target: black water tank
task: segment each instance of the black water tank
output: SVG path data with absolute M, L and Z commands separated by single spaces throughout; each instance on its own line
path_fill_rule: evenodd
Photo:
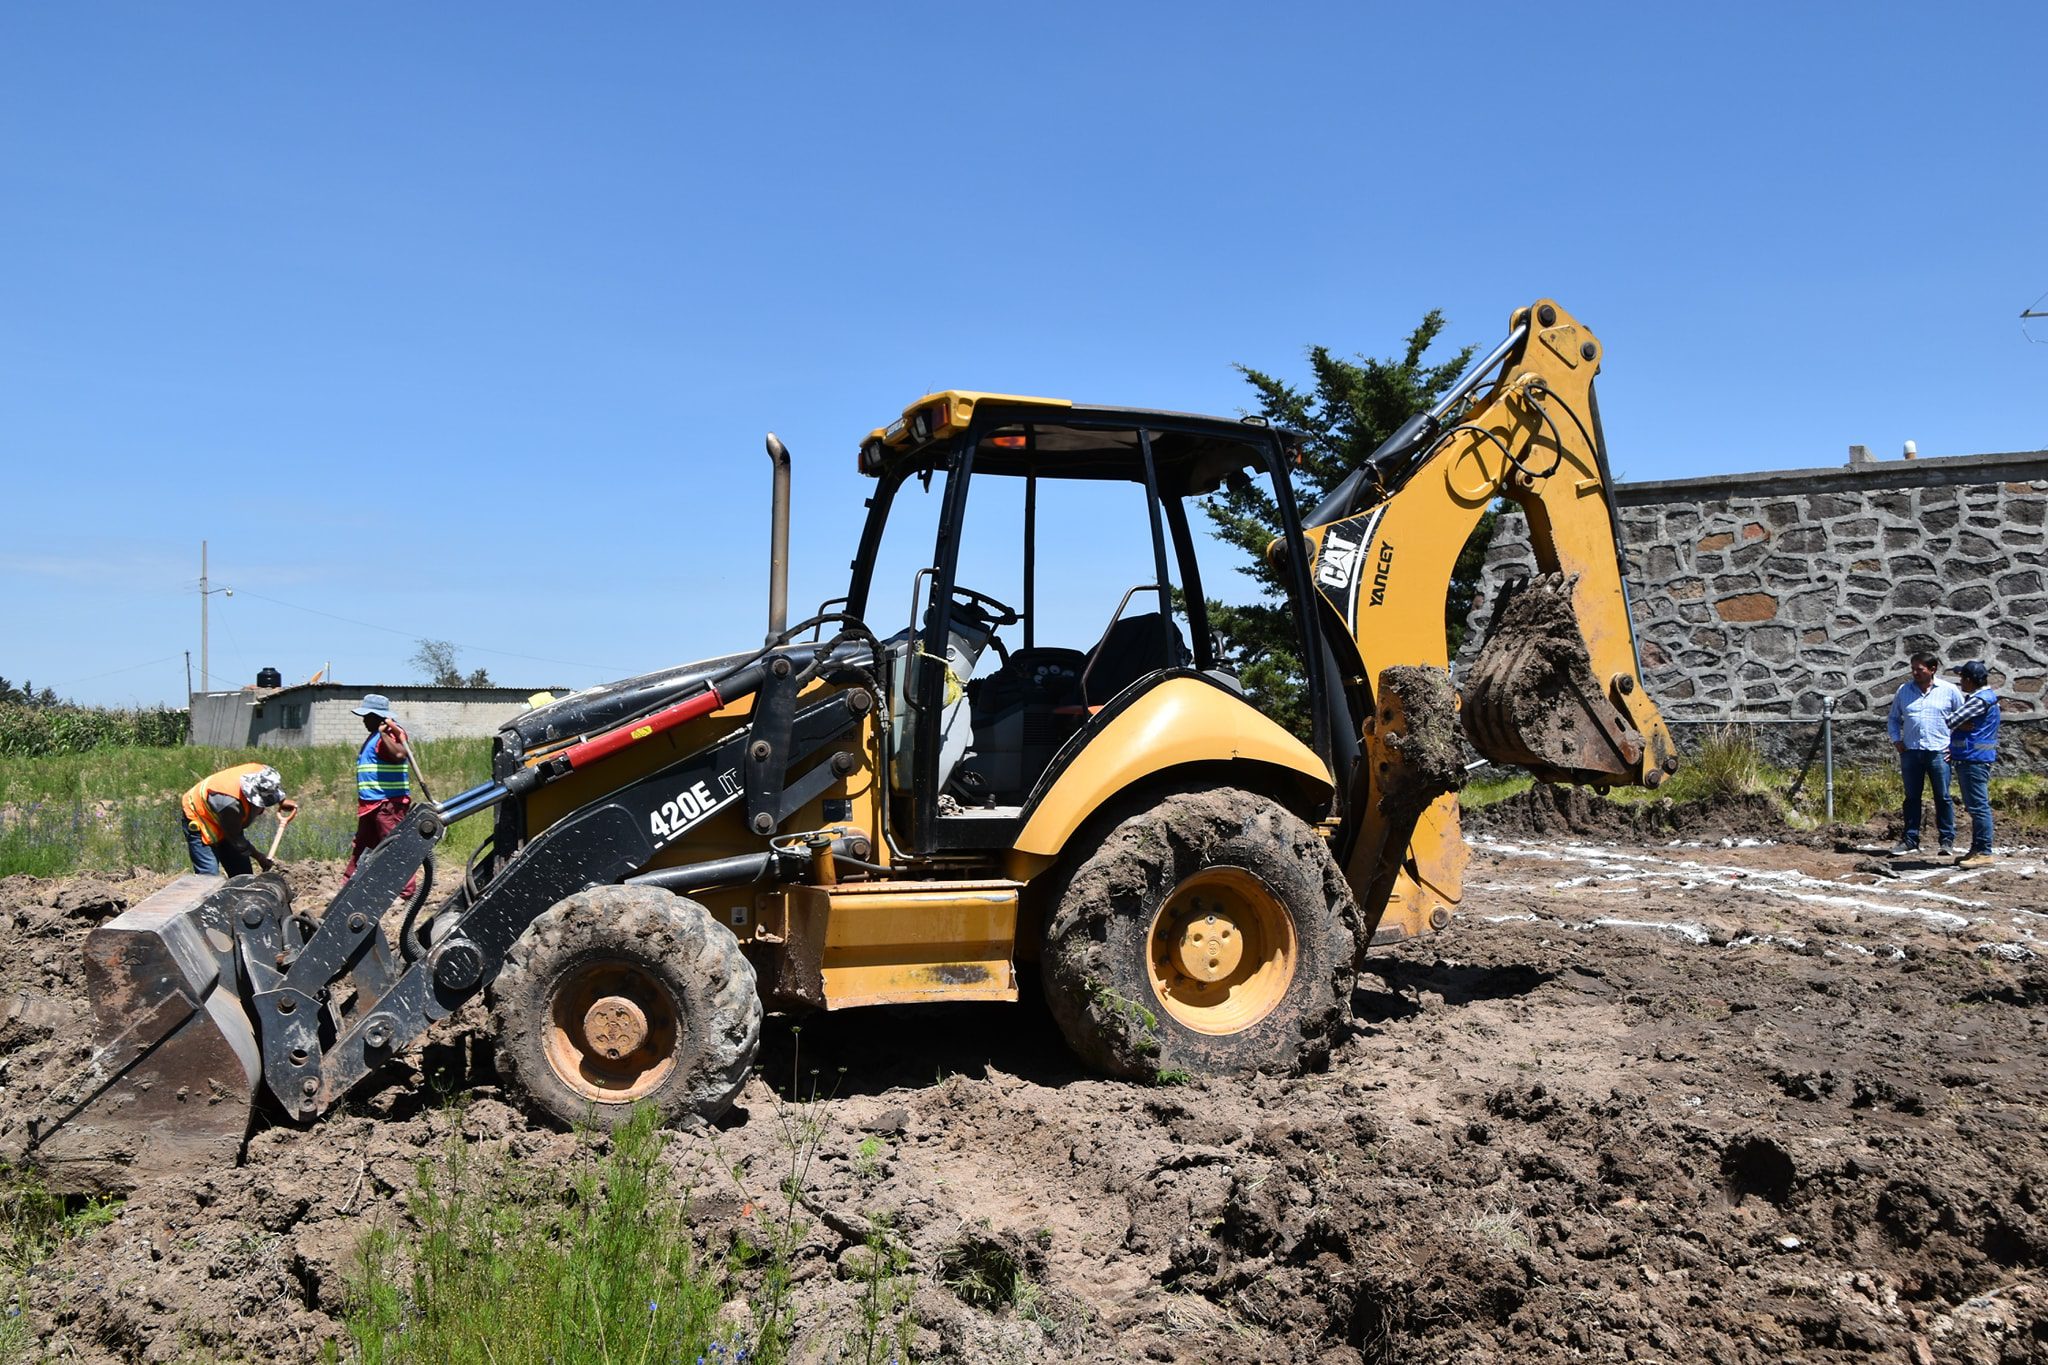
M 276 668 L 267 667 L 259 670 L 256 679 L 256 686 L 260 688 L 280 688 L 282 684 L 281 673 Z

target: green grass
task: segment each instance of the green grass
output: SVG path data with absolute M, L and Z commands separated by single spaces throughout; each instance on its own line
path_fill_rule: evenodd
M 1513 775 L 1504 777 L 1469 781 L 1459 793 L 1460 808 L 1468 810 L 1478 809 L 1519 794 L 1534 785 L 1534 779 L 1526 775 Z
M 1667 799 L 1676 802 L 1715 800 L 1763 794 L 1783 795 L 1796 775 L 1768 764 L 1746 730 L 1731 726 L 1714 731 L 1681 759 L 1680 769 L 1658 788 L 1617 787 L 1610 793 L 1615 799 L 1635 802 Z
M 599 1155 L 594 1140 L 566 1173 L 483 1158 L 457 1135 L 440 1163 L 424 1160 L 409 1211 L 413 1229 L 404 1240 L 389 1229 L 374 1230 L 361 1246 L 346 1319 L 346 1359 L 368 1365 L 614 1365 L 697 1360 L 764 1361 L 716 1317 L 725 1299 L 720 1268 L 700 1257 L 689 1221 L 689 1191 L 676 1189 L 661 1156 L 664 1143 L 652 1109 L 643 1107 Z M 338 1345 L 329 1360 L 345 1357 Z
M 301 810 L 279 849 L 280 859 L 346 857 L 355 827 L 354 750 L 346 747 L 239 749 L 129 746 L 76 753 L 0 759 L 0 876 L 18 873 L 49 876 L 140 867 L 168 873 L 189 866 L 175 804 L 184 790 L 211 772 L 243 762 L 264 762 L 276 767 Z M 417 750 L 432 791 L 444 798 L 488 778 L 489 740 L 478 738 L 422 742 Z M 451 827 L 440 858 L 444 876 L 470 854 L 488 831 L 489 817 L 478 817 Z M 272 828 L 267 816 L 252 831 L 252 841 L 267 848 Z
M 47 1190 L 33 1171 L 0 1166 L 0 1365 L 10 1365 L 42 1358 L 29 1310 L 27 1286 L 30 1276 L 70 1239 L 115 1220 L 122 1206 L 118 1200 L 56 1195 Z
M 1616 787 L 1608 794 L 1612 800 L 1635 803 L 1668 800 L 1681 803 L 1761 794 L 1771 796 L 1795 826 L 1809 827 L 1826 821 L 1825 777 L 1817 762 L 1794 799 L 1786 798 L 1798 773 L 1768 763 L 1745 731 L 1732 725 L 1709 736 L 1684 758 L 1678 771 L 1658 788 Z M 1903 802 L 1903 782 L 1897 767 L 1838 767 L 1835 772 L 1835 822 L 1852 826 L 1899 810 Z M 1994 778 L 1989 788 L 1996 821 L 2030 829 L 2048 825 L 2048 776 L 2024 774 Z M 1469 784 L 1460 794 L 1461 809 L 1479 809 L 1518 794 L 1534 785 L 1531 778 L 1520 775 Z

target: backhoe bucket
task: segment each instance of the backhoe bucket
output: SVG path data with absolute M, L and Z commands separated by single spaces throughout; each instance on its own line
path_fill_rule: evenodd
M 260 1048 L 239 992 L 232 918 L 248 912 L 287 914 L 290 892 L 276 876 L 237 878 L 226 884 L 216 877 L 187 874 L 89 934 L 85 950 L 86 979 L 96 1024 L 91 1061 L 47 1100 L 31 1129 L 27 1154 L 60 1190 L 127 1190 L 149 1175 L 235 1163 L 248 1128 L 261 1069 Z
M 1523 766 L 1545 781 L 1625 784 L 1639 780 L 1644 738 L 1607 696 L 1593 673 L 1584 634 L 1572 605 L 1573 580 L 1555 573 L 1507 587 L 1462 696 L 1462 715 L 1468 736 L 1479 753 L 1493 762 Z

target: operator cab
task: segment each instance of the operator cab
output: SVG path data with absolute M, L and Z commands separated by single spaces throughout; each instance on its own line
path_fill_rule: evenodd
M 852 574 L 846 609 L 882 636 L 887 662 L 889 781 L 897 828 L 919 852 L 999 847 L 1093 731 L 1165 678 L 1189 675 L 1242 695 L 1211 628 L 1205 594 L 1247 568 L 1235 548 L 1214 538 L 1200 499 L 1256 480 L 1284 527 L 1297 524 L 1286 474 L 1298 437 L 1256 422 L 1123 408 L 1083 408 L 1062 400 L 952 391 L 924 397 L 862 444 L 859 467 L 878 481 Z M 1293 621 L 1313 621 L 1304 575 L 1284 573 Z M 1253 585 L 1238 582 L 1225 593 L 1243 599 Z

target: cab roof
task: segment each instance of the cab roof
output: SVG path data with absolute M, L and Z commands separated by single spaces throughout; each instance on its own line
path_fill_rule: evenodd
M 862 471 L 878 475 L 885 466 L 922 466 L 918 456 L 944 438 L 965 431 L 979 410 L 993 408 L 1000 413 L 997 426 L 986 427 L 975 454 L 975 468 L 994 475 L 1034 473 L 1051 478 L 1143 480 L 1142 457 L 1136 433 L 1141 429 L 1152 433 L 1153 454 L 1163 485 L 1194 493 L 1212 491 L 1233 472 L 1258 463 L 1257 451 L 1276 440 L 1291 453 L 1303 440 L 1300 433 L 1258 420 L 1136 408 L 1076 404 L 1067 399 L 949 389 L 920 397 L 887 427 L 875 429 L 861 445 Z

